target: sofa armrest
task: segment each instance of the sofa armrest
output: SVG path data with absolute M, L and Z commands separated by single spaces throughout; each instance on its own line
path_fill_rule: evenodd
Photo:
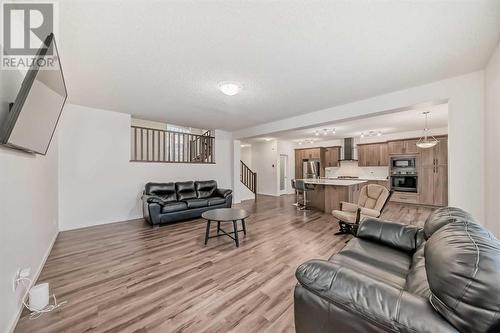
M 376 217 L 375 218 L 380 216 L 380 211 L 379 211 L 372 209 L 361 207 L 360 209 L 360 213 L 363 215 L 372 217 Z
M 159 224 L 160 220 L 159 216 L 161 212 L 161 207 L 162 205 L 154 200 L 151 203 L 150 200 L 156 198 L 161 200 L 162 199 L 154 196 L 147 195 L 143 195 L 142 198 L 143 218 L 149 223 L 153 225 Z
M 344 266 L 323 260 L 311 260 L 299 266 L 296 272 L 296 276 L 299 282 L 298 288 L 305 288 L 300 292 L 295 294 L 296 320 L 296 328 L 298 333 L 309 331 L 322 331 L 321 327 L 337 327 L 339 331 L 360 332 L 372 331 L 403 332 L 430 332 L 457 333 L 456 329 L 440 316 L 433 308 L 427 299 L 414 295 Z M 309 292 L 309 296 L 302 295 Z M 299 311 L 307 313 L 296 313 Z M 308 302 L 312 304 L 302 304 Z
M 231 189 L 227 189 L 217 188 L 216 192 L 217 196 L 219 196 L 225 198 L 232 194 L 232 190 Z
M 368 217 L 362 220 L 357 231 L 356 237 L 360 238 L 370 240 L 407 252 L 414 252 L 417 247 L 417 238 L 420 228 L 410 225 L 384 221 L 380 219 Z
M 156 203 L 162 205 L 166 204 L 165 203 L 165 201 L 160 197 L 152 195 L 148 195 L 144 194 L 142 197 L 143 202 L 148 203 Z
M 353 203 L 347 202 L 342 201 L 341 203 L 340 201 L 340 207 L 341 211 L 352 212 L 357 212 L 357 211 L 359 207 L 358 205 Z

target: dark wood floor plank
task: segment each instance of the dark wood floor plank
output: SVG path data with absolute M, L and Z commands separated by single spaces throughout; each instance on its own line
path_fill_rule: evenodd
M 335 236 L 338 226 L 333 216 L 316 211 L 300 212 L 293 206 L 294 196 L 269 197 L 259 195 L 257 201 L 247 201 L 238 206 L 250 211 L 251 215 L 247 220 L 247 237 L 241 235 L 239 248 L 227 237 L 213 238 L 204 246 L 205 221 L 200 219 L 164 226 L 154 230 L 141 219 L 92 227 L 60 233 L 38 281 L 47 281 L 60 301 L 65 299 L 68 303 L 53 313 L 45 314 L 39 319 L 31 320 L 25 310 L 14 332 L 261 332 L 293 332 L 293 289 L 296 283 L 295 270 L 300 263 L 313 258 L 326 259 L 341 249 L 350 236 Z M 424 207 L 390 203 L 384 213 L 384 218 L 421 226 L 433 209 Z M 223 226 L 229 230 L 230 224 Z

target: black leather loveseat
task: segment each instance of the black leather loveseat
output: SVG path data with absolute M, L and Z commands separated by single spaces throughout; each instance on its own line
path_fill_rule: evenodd
M 208 181 L 191 181 L 171 183 L 147 183 L 142 197 L 143 203 L 143 211 L 144 217 L 148 223 L 155 225 L 199 217 L 205 211 L 217 208 L 229 208 L 232 204 L 232 191 L 228 189 L 219 189 L 215 180 Z
M 469 214 L 458 208 L 440 208 L 428 218 L 423 229 L 408 225 L 386 222 L 370 217 L 361 222 L 356 238 L 352 239 L 342 251 L 327 260 L 313 260 L 300 265 L 295 274 L 299 282 L 295 290 L 295 324 L 297 333 L 316 332 L 413 332 L 445 333 L 472 332 L 500 332 L 500 242 L 481 226 L 475 223 Z

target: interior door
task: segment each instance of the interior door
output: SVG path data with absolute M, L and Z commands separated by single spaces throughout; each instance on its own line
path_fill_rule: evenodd
M 280 155 L 279 172 L 279 193 L 282 194 L 286 194 L 287 192 L 287 187 L 288 177 L 287 173 L 288 165 L 288 156 L 286 155 Z

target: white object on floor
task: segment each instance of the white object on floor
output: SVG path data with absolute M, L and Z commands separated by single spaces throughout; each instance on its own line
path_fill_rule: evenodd
M 29 304 L 30 308 L 35 310 L 40 311 L 47 307 L 49 303 L 49 283 L 43 283 L 33 286 L 29 291 Z

